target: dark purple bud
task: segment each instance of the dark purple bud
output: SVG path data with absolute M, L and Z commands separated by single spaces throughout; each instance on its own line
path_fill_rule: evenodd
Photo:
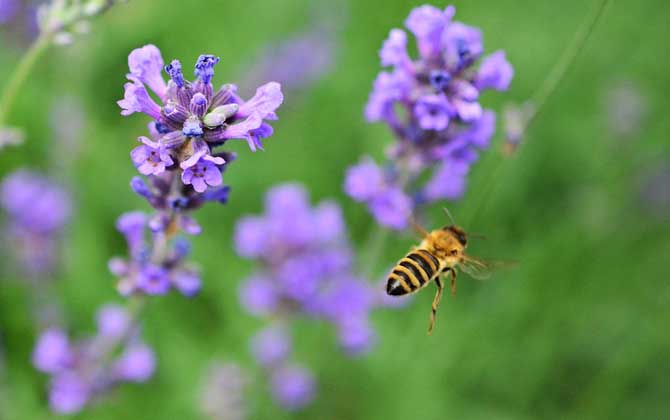
M 165 71 L 176 85 L 180 88 L 184 87 L 185 81 L 183 76 L 182 69 L 180 61 L 175 59 L 169 64 L 165 66 Z
M 188 117 L 188 109 L 170 100 L 163 108 L 163 115 L 169 120 L 175 123 L 179 124 L 183 124 Z
M 155 127 L 156 131 L 160 134 L 165 134 L 170 132 L 171 131 L 172 131 L 165 123 L 158 121 L 155 122 Z
M 176 198 L 171 198 L 168 200 L 168 204 L 171 209 L 176 210 L 182 210 L 187 208 L 189 204 L 189 199 L 185 197 L 174 197 Z
M 451 79 L 451 77 L 448 72 L 440 70 L 433 70 L 430 74 L 429 79 L 431 84 L 433 88 L 439 91 L 443 91 L 447 89 L 448 84 Z
M 210 107 L 215 108 L 228 102 L 232 96 L 234 92 L 235 88 L 232 84 L 226 84 L 221 87 L 213 97 L 211 101 Z
M 205 114 L 208 108 L 208 103 L 207 99 L 205 95 L 201 93 L 196 93 L 191 100 L 190 105 L 190 112 L 199 118 L 202 118 Z
M 203 194 L 203 199 L 207 201 L 216 201 L 222 204 L 226 204 L 229 198 L 230 192 L 230 186 L 225 186 L 217 189 L 210 189 Z
M 137 176 L 132 178 L 130 185 L 133 191 L 140 196 L 145 198 L 149 200 L 152 199 L 153 195 L 150 189 L 141 177 Z
M 210 83 L 214 73 L 213 67 L 219 62 L 220 58 L 210 54 L 204 54 L 200 55 L 195 65 L 195 74 L 205 85 Z

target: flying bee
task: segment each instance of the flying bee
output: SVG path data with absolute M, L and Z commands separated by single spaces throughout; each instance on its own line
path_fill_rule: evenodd
M 432 303 L 428 333 L 431 334 L 435 323 L 436 312 L 441 298 L 444 287 L 441 279 L 442 275 L 450 276 L 450 286 L 452 295 L 456 295 L 456 283 L 457 269 L 460 269 L 474 278 L 483 280 L 489 277 L 492 264 L 479 260 L 464 253 L 468 243 L 468 234 L 462 229 L 454 224 L 452 218 L 452 224 L 429 232 L 414 222 L 411 223 L 423 238 L 418 247 L 413 247 L 407 255 L 398 262 L 389 275 L 386 288 L 387 294 L 394 296 L 400 296 L 413 293 L 427 286 L 431 281 L 435 281 L 437 291 Z

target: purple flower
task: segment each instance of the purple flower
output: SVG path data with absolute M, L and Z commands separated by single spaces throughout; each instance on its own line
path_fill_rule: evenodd
M 513 68 L 506 58 L 504 51 L 498 51 L 484 58 L 479 69 L 476 79 L 476 85 L 479 90 L 492 89 L 503 91 L 508 89 L 514 74 Z
M 282 327 L 276 326 L 270 326 L 259 332 L 251 339 L 251 350 L 254 357 L 259 364 L 265 367 L 277 366 L 283 363 L 287 358 L 291 351 L 291 342 L 287 333 Z
M 381 62 L 383 66 L 394 66 L 407 65 L 410 61 L 407 51 L 407 37 L 405 31 L 398 29 L 392 29 L 387 40 L 384 43 L 380 53 Z
M 147 224 L 147 218 L 145 214 L 138 211 L 125 213 L 120 216 L 116 224 L 117 230 L 123 234 L 126 240 L 132 255 L 138 257 L 143 248 L 144 240 L 145 228 Z
M 264 316 L 276 311 L 279 304 L 280 297 L 272 283 L 269 279 L 262 277 L 253 277 L 246 280 L 242 286 L 239 293 L 242 306 L 251 314 L 257 316 Z
M 417 40 L 417 46 L 422 57 L 429 58 L 435 55 L 439 54 L 441 45 L 443 31 L 447 26 L 455 13 L 454 6 L 449 6 L 443 11 L 429 5 L 425 5 L 414 9 L 405 22 L 406 27 L 413 33 Z
M 19 10 L 21 6 L 21 2 L 18 0 L 0 0 L 0 25 L 10 22 L 16 15 Z
M 169 290 L 171 286 L 170 281 L 168 276 L 168 272 L 165 268 L 150 264 L 144 267 L 140 273 L 137 280 L 137 287 L 141 290 L 150 295 L 159 295 L 166 294 Z
M 49 396 L 49 403 L 52 410 L 59 414 L 72 414 L 81 411 L 90 398 L 91 394 L 91 390 L 86 382 L 76 374 L 71 372 L 65 372 L 55 376 L 51 382 Z
M 444 95 L 431 95 L 422 97 L 417 103 L 414 109 L 414 112 L 418 120 L 420 127 L 425 130 L 435 130 L 440 131 L 446 129 L 449 123 L 450 116 L 453 112 L 452 108 Z
M 53 328 L 42 333 L 39 338 L 32 355 L 32 362 L 34 366 L 42 372 L 54 374 L 66 369 L 73 362 L 73 355 L 67 335 L 61 330 Z
M 143 175 L 158 175 L 164 172 L 167 166 L 170 166 L 174 163 L 172 159 L 165 148 L 161 147 L 158 143 L 152 141 L 146 137 L 142 136 L 138 139 L 142 144 L 131 151 L 131 158 L 138 170 Z
M 28 276 L 35 278 L 49 278 L 55 267 L 59 250 L 59 242 L 60 236 L 70 218 L 72 211 L 69 194 L 61 187 L 49 179 L 38 174 L 25 170 L 19 170 L 10 174 L 0 185 L 0 207 L 7 213 L 7 224 L 4 234 L 9 242 L 13 244 L 8 250 L 19 266 Z
M 487 148 L 495 129 L 495 114 L 491 111 L 485 111 L 480 103 L 480 91 L 484 89 L 507 90 L 513 76 L 513 69 L 506 59 L 504 51 L 498 51 L 483 59 L 478 71 L 475 65 L 484 52 L 481 30 L 452 20 L 455 13 L 453 5 L 441 10 L 428 4 L 411 10 L 405 24 L 416 40 L 419 56 L 414 60 L 407 54 L 407 35 L 402 29 L 393 29 L 380 50 L 381 66 L 392 66 L 391 70 L 379 72 L 365 109 L 365 116 L 369 122 L 384 121 L 397 139 L 387 153 L 389 160 L 382 172 L 371 163 L 359 163 L 348 171 L 344 190 L 355 200 L 365 203 L 380 224 L 400 230 L 407 226 L 406 217 L 419 206 L 444 197 L 455 199 L 464 195 L 465 176 L 478 157 L 478 151 Z M 446 172 L 457 167 L 459 177 L 443 183 Z
M 208 186 L 218 186 L 222 184 L 222 176 L 220 171 L 217 166 L 215 158 L 211 158 L 210 156 L 204 156 L 193 165 L 185 168 L 181 176 L 182 182 L 186 185 L 192 185 L 195 190 L 200 193 L 204 192 Z
M 97 315 L 97 325 L 99 334 L 102 336 L 117 340 L 127 334 L 131 324 L 130 316 L 123 306 L 113 304 L 109 304 L 101 307 Z
M 47 178 L 35 173 L 25 170 L 18 170 L 7 176 L 0 186 L 0 204 L 12 219 L 16 223 L 25 229 L 35 232 L 47 233 L 61 229 L 68 220 L 71 214 L 71 208 L 70 197 L 64 189 Z
M 199 56 L 199 57 L 195 65 L 195 69 L 194 74 L 199 78 L 201 82 L 205 84 L 209 84 L 214 75 L 214 67 L 220 60 L 220 58 L 210 54 L 203 54 Z
M 69 339 L 62 330 L 52 329 L 43 332 L 36 345 L 33 354 L 33 363 L 37 369 L 50 374 L 49 399 L 51 408 L 55 413 L 70 414 L 81 411 L 89 401 L 101 396 L 122 381 L 144 382 L 152 376 L 155 369 L 155 358 L 152 350 L 140 340 L 139 327 L 131 324 L 130 315 L 119 305 L 107 304 L 100 309 L 97 315 L 98 330 L 96 335 L 79 340 Z
M 154 45 L 150 44 L 134 50 L 128 55 L 128 66 L 130 70 L 129 76 L 133 76 L 138 80 L 146 85 L 164 101 L 167 89 L 166 84 L 162 77 L 162 73 L 164 64 L 162 56 L 158 48 Z
M 175 272 L 172 278 L 172 281 L 174 285 L 184 296 L 188 297 L 192 297 L 197 295 L 200 291 L 202 286 L 201 281 L 199 275 L 195 272 L 187 270 L 184 270 Z
M 364 158 L 359 164 L 352 166 L 347 170 L 344 189 L 349 196 L 358 201 L 367 201 L 373 199 L 383 187 L 384 183 L 384 176 L 381 170 L 371 158 Z
M 304 407 L 313 400 L 315 393 L 315 382 L 313 376 L 307 369 L 297 366 L 287 366 L 275 372 L 271 378 L 272 388 L 272 393 L 276 401 L 288 410 L 297 410 Z
M 124 99 L 116 102 L 123 110 L 120 114 L 127 116 L 137 112 L 143 113 L 158 121 L 161 115 L 161 109 L 151 98 L 143 84 L 134 76 L 129 76 L 130 83 L 126 83 L 124 86 Z
M 129 345 L 113 365 L 114 378 L 117 380 L 133 382 L 145 382 L 151 378 L 155 370 L 155 356 L 153 350 L 145 344 L 139 343 L 135 343 Z

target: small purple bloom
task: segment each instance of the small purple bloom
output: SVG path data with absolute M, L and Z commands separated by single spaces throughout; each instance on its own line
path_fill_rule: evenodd
M 135 256 L 139 255 L 144 245 L 144 235 L 147 222 L 147 217 L 144 213 L 137 211 L 133 212 L 127 212 L 120 216 L 116 225 L 118 231 L 122 233 L 125 237 L 132 255 Z
M 297 366 L 288 366 L 280 369 L 274 373 L 271 379 L 272 387 L 272 393 L 276 401 L 288 410 L 297 410 L 307 405 L 313 400 L 315 393 L 315 382 L 313 376 L 307 369 Z
M 239 298 L 242 305 L 250 314 L 257 316 L 265 316 L 276 311 L 279 305 L 280 297 L 275 287 L 270 280 L 261 276 L 257 276 L 247 279 L 243 284 L 239 293 Z
M 448 6 L 444 11 L 429 5 L 414 8 L 405 22 L 406 27 L 413 33 L 416 38 L 419 51 L 422 57 L 429 58 L 439 54 L 441 46 L 441 37 L 444 30 L 450 22 L 455 12 L 454 6 Z
M 124 87 L 125 91 L 123 100 L 117 101 L 117 104 L 123 109 L 121 113 L 122 115 L 127 116 L 137 112 L 143 113 L 154 119 L 159 119 L 161 115 L 161 109 L 151 98 L 143 84 L 134 76 L 130 76 L 128 77 L 131 82 L 125 84 Z
M 262 119 L 277 119 L 274 112 L 282 103 L 284 98 L 279 83 L 274 82 L 270 82 L 258 88 L 255 95 L 250 99 L 242 104 L 240 106 L 237 112 L 237 116 L 241 118 L 245 118 L 255 112 Z
M 219 57 L 209 54 L 203 54 L 199 56 L 199 57 L 195 65 L 195 76 L 199 78 L 204 84 L 209 84 L 214 75 L 214 66 L 220 61 Z
M 165 71 L 169 76 L 175 85 L 180 88 L 185 86 L 185 82 L 182 71 L 182 67 L 180 61 L 175 59 L 169 64 L 165 66 Z
M 431 201 L 443 199 L 457 199 L 462 197 L 465 191 L 466 183 L 466 177 L 469 171 L 469 164 L 456 160 L 446 160 L 437 168 L 432 177 L 426 184 L 422 192 L 424 198 Z
M 282 327 L 276 326 L 270 326 L 259 332 L 251 339 L 251 350 L 254 357 L 259 364 L 265 367 L 277 366 L 286 361 L 291 351 L 291 341 L 287 333 Z
M 128 346 L 114 364 L 113 369 L 115 379 L 118 380 L 133 382 L 145 382 L 150 379 L 154 372 L 156 363 L 154 352 L 149 346 L 139 343 L 133 343 Z
M 457 70 L 469 65 L 479 58 L 483 51 L 483 45 L 481 31 L 477 28 L 466 25 L 460 22 L 453 22 L 447 28 L 443 35 L 443 43 L 445 46 L 445 59 L 449 68 Z
M 449 123 L 450 116 L 453 112 L 452 108 L 445 96 L 440 94 L 441 95 L 431 95 L 420 98 L 415 107 L 414 112 L 419 122 L 420 127 L 425 130 L 433 130 L 440 131 L 446 129 Z
M 186 185 L 192 185 L 195 190 L 200 193 L 204 192 L 208 186 L 216 187 L 222 184 L 222 176 L 219 169 L 212 159 L 206 156 L 199 160 L 195 165 L 185 168 L 181 178 L 183 183 Z
M 130 316 L 124 307 L 114 304 L 109 304 L 104 306 L 97 312 L 97 321 L 98 331 L 101 336 L 107 337 L 113 339 L 119 339 L 129 332 L 131 321 Z
M 200 291 L 202 286 L 200 278 L 198 274 L 192 271 L 186 270 L 176 272 L 173 276 L 172 281 L 174 285 L 184 296 L 188 297 L 192 297 L 197 295 Z
M 372 213 L 381 224 L 395 229 L 403 229 L 407 227 L 409 218 L 412 213 L 413 204 L 411 198 L 404 193 L 400 188 L 390 188 L 374 198 L 369 204 Z
M 61 330 L 56 328 L 52 328 L 43 332 L 40 336 L 33 352 L 32 359 L 33 365 L 41 371 L 46 373 L 55 374 L 69 367 L 73 360 L 73 356 L 67 335 Z
M 407 52 L 407 35 L 403 30 L 397 29 L 392 29 L 387 40 L 385 41 L 381 50 L 380 51 L 381 64 L 385 66 L 398 65 L 396 66 L 407 65 L 410 61 Z
M 167 271 L 165 268 L 150 264 L 147 264 L 142 270 L 138 277 L 137 283 L 137 287 L 150 295 L 161 295 L 165 294 L 169 291 L 171 286 Z
M 504 51 L 497 51 L 488 56 L 483 59 L 476 77 L 476 85 L 479 90 L 488 89 L 494 89 L 500 91 L 504 91 L 508 89 L 514 74 L 513 68 L 506 58 Z
M 171 166 L 174 162 L 166 150 L 157 143 L 152 141 L 146 137 L 142 136 L 138 139 L 142 144 L 131 151 L 131 158 L 138 170 L 143 175 L 158 175 L 164 172 L 167 166 Z
M 150 44 L 134 50 L 128 55 L 128 65 L 130 70 L 130 74 L 146 85 L 164 101 L 167 87 L 162 77 L 164 62 L 159 49 L 154 45 Z
M 49 395 L 49 401 L 51 409 L 58 414 L 73 414 L 82 410 L 89 399 L 91 394 L 91 389 L 87 383 L 75 373 L 71 372 L 64 372 L 55 376 L 52 380 Z
M 360 201 L 367 201 L 373 199 L 383 187 L 384 181 L 384 176 L 382 171 L 371 158 L 364 158 L 360 163 L 349 168 L 346 172 L 344 189 L 347 194 L 354 199 Z

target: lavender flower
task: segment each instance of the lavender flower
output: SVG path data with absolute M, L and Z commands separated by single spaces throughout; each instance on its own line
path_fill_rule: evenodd
M 29 274 L 36 277 L 42 276 L 48 273 L 54 268 L 57 251 L 58 240 L 64 227 L 71 215 L 71 203 L 69 195 L 63 188 L 47 178 L 34 172 L 22 169 L 14 172 L 6 177 L 0 186 L 0 205 L 8 215 L 8 221 L 5 234 L 12 245 L 9 249 L 20 263 L 21 267 Z
M 313 398 L 312 377 L 301 370 L 297 373 L 290 365 L 291 347 L 290 322 L 297 317 L 325 320 L 337 329 L 340 344 L 347 354 L 356 355 L 369 350 L 374 343 L 375 339 L 368 317 L 376 302 L 373 290 L 352 272 L 351 253 L 345 237 L 344 224 L 339 207 L 328 201 L 311 208 L 305 189 L 295 184 L 286 184 L 271 189 L 266 196 L 265 214 L 261 216 L 248 216 L 238 222 L 235 235 L 236 249 L 241 256 L 257 260 L 262 268 L 246 280 L 240 292 L 240 300 L 249 312 L 258 316 L 267 316 L 279 319 L 257 334 L 251 341 L 251 351 L 258 363 L 270 373 L 274 397 L 287 409 L 297 409 Z
M 298 410 L 309 404 L 313 399 L 315 395 L 315 381 L 313 376 L 306 368 L 290 365 L 292 366 L 285 366 L 273 373 L 271 380 L 272 394 L 277 402 L 278 402 L 285 408 L 289 410 Z
M 119 219 L 117 227 L 126 238 L 130 255 L 127 260 L 116 258 L 110 261 L 110 270 L 119 278 L 118 289 L 124 297 L 132 294 L 163 295 L 174 289 L 189 297 L 197 294 L 201 286 L 198 270 L 184 261 L 189 253 L 188 242 L 183 238 L 174 238 L 181 231 L 191 235 L 200 234 L 201 228 L 188 214 L 210 201 L 226 204 L 230 188 L 224 185 L 222 173 L 236 157 L 233 153 L 215 149 L 234 138 L 246 140 L 252 149 L 262 148 L 261 140 L 273 134 L 272 128 L 266 121 L 277 120 L 275 112 L 284 99 L 279 84 L 272 82 L 259 87 L 255 96 L 245 102 L 238 96 L 234 85 L 224 85 L 216 92 L 213 85 L 214 68 L 220 60 L 217 56 L 205 54 L 199 56 L 194 69 L 196 80 L 192 83 L 184 78 L 181 63 L 176 59 L 166 65 L 158 48 L 152 44 L 131 51 L 128 60 L 129 71 L 124 98 L 118 102 L 124 116 L 140 111 L 150 116 L 149 137 L 139 136 L 139 145 L 130 152 L 131 160 L 139 172 L 148 178 L 134 177 L 131 182 L 131 188 L 157 211 L 151 216 L 136 212 L 127 213 Z M 162 102 L 159 106 L 149 94 L 149 90 Z M 163 69 L 171 79 L 166 83 L 162 75 Z
M 21 3 L 19 0 L 0 0 L 0 25 L 10 22 L 16 15 L 20 9 Z
M 365 111 L 366 118 L 371 122 L 383 121 L 394 131 L 397 141 L 390 150 L 388 167 L 383 170 L 368 158 L 348 171 L 344 189 L 353 199 L 365 203 L 380 224 L 396 229 L 407 227 L 407 217 L 417 206 L 443 199 L 458 199 L 464 195 L 469 168 L 478 159 L 478 150 L 487 148 L 495 129 L 495 114 L 482 108 L 479 102 L 481 90 L 508 90 L 514 71 L 501 50 L 482 59 L 478 69 L 474 66 L 483 54 L 482 36 L 479 29 L 452 20 L 455 10 L 452 5 L 443 10 L 425 4 L 413 10 L 404 23 L 416 40 L 419 57 L 412 60 L 407 51 L 407 33 L 400 29 L 392 29 L 380 52 L 381 65 L 393 67 L 391 71 L 383 71 L 377 77 Z M 421 185 L 425 172 L 432 173 L 425 184 Z M 366 181 L 368 175 L 372 181 Z
M 55 413 L 66 414 L 80 412 L 92 399 L 102 395 L 122 382 L 145 382 L 151 378 L 155 369 L 155 357 L 152 349 L 141 341 L 138 328 L 132 324 L 129 314 L 120 306 L 110 304 L 102 307 L 97 315 L 98 329 L 96 336 L 76 341 L 71 340 L 64 331 L 54 327 L 43 332 L 36 343 L 32 358 L 33 364 L 38 370 L 50 375 L 49 396 L 50 407 Z
M 243 420 L 247 418 L 247 414 L 245 405 L 244 392 L 249 382 L 248 374 L 237 365 L 232 363 L 223 364 L 218 362 L 212 364 L 207 370 L 207 374 L 202 388 L 201 397 L 201 405 L 203 413 L 209 418 L 213 420 Z
M 87 33 L 89 25 L 87 20 L 92 17 L 101 14 L 119 2 L 118 0 L 85 0 L 81 1 L 73 0 L 49 0 L 47 3 L 41 4 L 37 10 L 37 24 L 41 33 L 51 35 L 56 44 L 68 44 L 72 42 L 75 34 Z
M 159 242 L 157 238 L 163 236 L 164 229 L 160 220 L 150 220 L 146 214 L 139 212 L 130 212 L 123 215 L 118 219 L 117 228 L 125 237 L 128 245 L 129 253 L 129 259 L 124 259 L 117 257 L 110 260 L 109 266 L 111 273 L 120 278 L 117 289 L 124 296 L 129 296 L 133 294 L 162 295 L 168 293 L 173 287 L 187 297 L 195 296 L 200 291 L 200 279 L 198 270 L 185 262 L 190 252 L 188 244 L 183 237 L 167 246 Z M 180 216 L 181 224 L 193 232 L 198 231 L 194 221 L 186 216 Z M 150 228 L 151 223 L 160 225 L 156 230 Z
M 127 76 L 130 82 L 126 83 L 124 99 L 117 101 L 125 116 L 139 111 L 154 119 L 152 131 L 153 141 L 145 137 L 139 139 L 144 144 L 133 151 L 132 159 L 141 174 L 159 175 L 168 170 L 182 170 L 181 179 L 184 185 L 190 185 L 199 193 L 221 184 L 221 172 L 226 162 L 226 154 L 216 153 L 212 150 L 231 139 L 242 139 L 247 141 L 251 150 L 262 149 L 262 139 L 272 135 L 272 128 L 266 121 L 277 120 L 275 111 L 283 101 L 280 85 L 274 82 L 268 83 L 258 88 L 256 95 L 246 102 L 236 94 L 237 88 L 233 85 L 223 85 L 216 93 L 211 82 L 214 75 L 214 67 L 219 61 L 218 57 L 204 54 L 199 57 L 195 65 L 196 82 L 191 83 L 184 78 L 181 64 L 177 59 L 165 66 L 160 51 L 153 44 L 131 51 L 128 61 L 130 72 Z M 148 93 L 147 87 L 162 101 L 161 105 L 157 104 Z M 161 75 L 163 68 L 171 79 L 166 84 Z

